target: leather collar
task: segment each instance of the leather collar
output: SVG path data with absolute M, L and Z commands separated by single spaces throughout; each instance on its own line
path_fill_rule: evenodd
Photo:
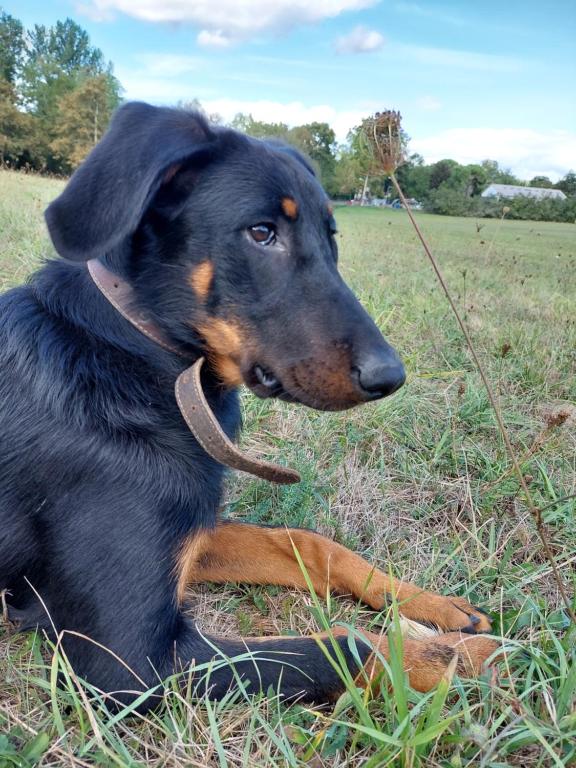
M 178 406 L 187 425 L 202 448 L 216 461 L 226 466 L 249 473 L 272 482 L 283 484 L 300 482 L 300 476 L 295 470 L 253 458 L 243 453 L 232 443 L 224 432 L 209 405 L 203 392 L 201 382 L 201 371 L 205 358 L 201 357 L 179 375 L 175 384 L 175 395 Z M 121 315 L 143 334 L 163 348 L 181 357 L 190 357 L 173 343 L 159 327 L 142 312 L 135 309 L 134 292 L 129 283 L 110 271 L 97 258 L 87 261 L 88 271 L 96 286 Z

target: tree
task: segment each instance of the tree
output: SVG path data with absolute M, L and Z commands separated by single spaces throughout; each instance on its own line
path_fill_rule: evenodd
M 29 164 L 34 165 L 38 159 L 35 149 L 33 117 L 19 110 L 16 105 L 16 99 L 14 86 L 6 80 L 0 79 L 0 166 L 6 164 L 16 167 Z
M 118 105 L 118 91 L 107 74 L 101 74 L 94 77 L 87 77 L 73 90 L 62 97 L 58 105 L 58 117 L 54 129 L 54 138 L 50 145 L 50 149 L 66 171 L 73 170 L 84 158 L 100 139 L 110 120 L 112 112 Z
M 112 72 L 112 64 L 106 63 L 100 50 L 91 46 L 88 34 L 74 21 L 67 19 L 49 28 L 38 24 L 28 33 L 27 58 L 22 71 L 22 96 L 28 112 L 34 116 L 37 134 L 42 145 L 40 152 L 43 158 L 42 169 L 57 172 L 71 170 L 71 158 L 83 155 L 87 143 L 83 139 L 77 153 L 63 147 L 60 108 L 65 97 L 84 85 L 91 78 L 106 80 L 105 90 L 110 104 L 115 105 L 120 101 L 120 86 Z M 88 95 L 84 92 L 78 96 L 78 105 L 82 104 Z M 74 137 L 79 135 L 77 124 L 72 127 Z M 86 118 L 86 109 L 84 105 L 80 122 Z M 110 114 L 110 108 L 101 114 Z
M 555 188 L 559 189 L 565 193 L 569 197 L 576 197 L 576 173 L 573 171 L 569 171 L 555 186 Z
M 471 164 L 466 166 L 466 171 L 468 175 L 467 195 L 470 197 L 478 197 L 487 186 L 488 181 L 486 172 L 482 165 Z
M 531 179 L 529 183 L 529 187 L 549 188 L 553 188 L 553 182 L 546 176 L 540 175 L 542 176 L 536 176 Z
M 39 117 L 51 121 L 62 96 L 71 91 L 78 85 L 80 79 L 89 76 L 96 76 L 104 73 L 111 74 L 112 69 L 110 64 L 106 65 L 101 51 L 90 46 L 88 34 L 75 22 L 67 18 L 64 22 L 57 22 L 54 27 L 48 28 L 42 25 L 36 25 L 28 34 L 28 55 L 23 71 L 22 93 L 28 108 Z
M 369 196 L 383 197 L 385 193 L 385 186 L 389 180 L 381 171 L 380 165 L 374 155 L 370 143 L 366 140 L 366 135 L 368 118 L 350 131 L 347 137 L 350 149 L 350 158 L 357 174 L 357 179 L 355 191 L 352 196 L 360 200 L 362 205 Z
M 336 144 L 335 133 L 328 123 L 322 122 L 315 122 L 295 127 L 288 131 L 287 141 L 295 146 L 310 158 L 317 165 L 321 180 L 329 193 L 332 189 L 336 160 L 335 154 Z
M 21 71 L 25 44 L 23 26 L 21 22 L 3 11 L 0 11 L 0 79 L 14 86 Z
M 340 148 L 336 161 L 334 173 L 332 180 L 332 189 L 330 194 L 336 197 L 351 199 L 361 190 L 366 176 L 366 167 L 362 159 L 355 154 L 349 147 Z
M 441 184 L 449 180 L 455 169 L 458 165 L 455 160 L 445 159 L 435 163 L 431 166 L 430 175 L 429 186 L 431 190 L 439 188 Z
M 485 160 L 480 163 L 486 174 L 486 180 L 488 184 L 493 183 L 517 185 L 521 185 L 524 183 L 513 175 L 509 169 L 501 169 L 497 161 L 491 160 Z
M 29 62 L 33 64 L 44 61 L 52 61 L 64 74 L 75 75 L 79 70 L 96 75 L 106 71 L 107 67 L 101 50 L 90 45 L 90 40 L 87 32 L 71 19 L 67 18 L 64 22 L 58 21 L 54 27 L 48 28 L 42 25 L 37 25 L 28 33 L 29 43 Z
M 231 127 L 256 138 L 277 138 L 286 140 L 289 132 L 288 126 L 283 123 L 269 123 L 255 120 L 251 114 L 238 113 L 233 119 L 231 123 Z
M 290 128 L 284 123 L 270 123 L 255 120 L 251 114 L 237 113 L 231 123 L 231 127 L 253 137 L 262 139 L 271 138 L 282 140 L 294 146 L 310 158 L 317 169 L 324 186 L 329 190 L 332 188 L 336 162 L 335 153 L 336 143 L 334 130 L 327 123 L 315 122 Z
M 397 179 L 406 197 L 422 201 L 427 199 L 430 187 L 430 175 L 431 171 L 430 166 L 425 166 L 423 157 L 417 154 L 413 154 L 408 157 L 407 161 L 398 168 L 396 172 Z M 387 191 L 394 197 L 398 197 L 391 182 L 387 183 Z

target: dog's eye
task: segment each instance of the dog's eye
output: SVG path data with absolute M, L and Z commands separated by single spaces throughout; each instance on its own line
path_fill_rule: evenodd
M 272 224 L 262 223 L 248 228 L 248 230 L 253 240 L 257 243 L 264 246 L 273 245 L 276 241 L 276 232 L 275 228 Z

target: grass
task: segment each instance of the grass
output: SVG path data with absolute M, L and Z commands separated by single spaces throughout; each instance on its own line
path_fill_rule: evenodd
M 164 707 L 145 718 L 108 715 L 95 698 L 80 693 L 64 659 L 37 637 L 10 635 L 5 624 L 0 626 L 0 766 L 312 766 L 564 766 L 576 763 L 576 635 L 567 618 L 496 428 L 489 404 L 449 310 L 403 212 L 339 207 L 337 211 L 342 271 L 407 364 L 408 385 L 392 398 L 344 414 L 324 414 L 246 396 L 244 444 L 271 456 L 281 456 L 304 477 L 297 487 L 278 488 L 245 476 L 232 477 L 228 488 L 227 515 L 257 522 L 312 526 L 367 556 L 370 560 L 428 588 L 464 595 L 495 615 L 495 633 L 507 638 L 509 652 L 498 672 L 474 681 L 451 680 L 424 697 L 408 689 L 397 658 L 392 659 L 377 695 L 371 700 L 350 685 L 334 709 L 283 705 L 273 696 L 252 700 L 240 686 L 235 698 L 219 703 L 194 700 L 174 682 L 169 686 Z M 536 502 L 544 507 L 554 555 L 569 594 L 574 595 L 576 567 L 575 501 L 561 499 L 576 492 L 576 230 L 574 225 L 460 219 L 419 214 L 419 220 L 458 300 L 500 400 L 506 421 Z M 271 587 L 205 585 L 191 593 L 195 613 L 206 632 L 252 635 L 308 632 L 334 622 L 376 628 L 395 619 L 377 615 L 345 598 L 318 599 L 315 595 Z M 60 182 L 0 171 L 0 287 L 7 288 L 25 278 L 49 249 L 41 218 L 42 207 L 59 191 Z M 58 687 L 55 680 L 60 665 L 69 683 Z

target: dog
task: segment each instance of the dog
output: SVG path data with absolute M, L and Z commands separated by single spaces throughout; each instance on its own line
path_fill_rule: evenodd
M 476 675 L 497 646 L 482 634 L 491 630 L 488 616 L 462 598 L 441 596 L 392 578 L 352 552 L 313 531 L 259 526 L 219 518 L 225 467 L 190 430 L 174 396 L 174 383 L 193 361 L 205 360 L 199 376 L 203 399 L 228 442 L 241 428 L 237 389 L 243 383 L 258 397 L 274 397 L 318 409 L 342 410 L 392 394 L 405 382 L 402 363 L 337 271 L 336 224 L 329 201 L 307 159 L 281 142 L 258 140 L 212 123 L 196 112 L 129 103 L 118 109 L 106 134 L 46 211 L 47 227 L 59 257 L 49 261 L 25 283 L 0 297 L 0 590 L 4 590 L 9 618 L 23 631 L 38 628 L 57 638 L 77 674 L 119 707 L 176 673 L 211 667 L 210 675 L 195 672 L 196 694 L 221 698 L 241 680 L 253 694 L 273 688 L 286 699 L 328 703 L 340 694 L 344 685 L 332 659 L 337 650 L 359 682 L 370 683 L 375 655 L 388 658 L 387 638 L 360 631 L 352 640 L 342 628 L 327 635 L 236 639 L 205 637 L 186 612 L 186 586 L 203 581 L 265 583 L 307 588 L 297 552 L 318 595 L 329 589 L 354 596 L 378 611 L 395 599 L 403 616 L 444 630 L 436 638 L 404 641 L 404 664 L 412 687 L 426 692 L 440 680 L 455 657 L 460 675 Z M 108 295 L 87 263 L 131 296 L 123 307 Z M 159 700 L 151 695 L 138 705 L 143 712 Z

